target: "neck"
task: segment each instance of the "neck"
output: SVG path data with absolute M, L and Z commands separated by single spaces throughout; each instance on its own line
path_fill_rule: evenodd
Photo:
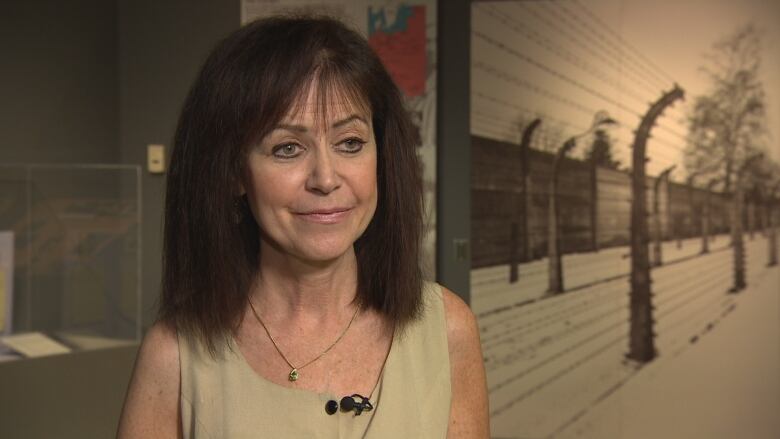
M 343 320 L 343 315 L 350 315 L 355 311 L 352 303 L 357 291 L 357 262 L 353 248 L 334 260 L 309 262 L 280 251 L 262 241 L 260 263 L 256 284 L 252 294 L 252 299 L 264 317 L 272 321 L 294 321 L 302 318 L 310 321 L 323 322 L 327 319 Z

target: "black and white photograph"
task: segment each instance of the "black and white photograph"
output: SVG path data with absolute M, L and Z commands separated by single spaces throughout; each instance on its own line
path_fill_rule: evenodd
M 472 230 L 471 306 L 479 320 L 489 391 L 492 436 L 498 438 L 683 438 L 774 437 L 779 433 L 780 387 L 779 275 L 777 264 L 780 178 L 780 57 L 778 53 L 780 8 L 773 2 L 684 1 L 676 2 L 553 0 L 472 2 L 471 42 Z

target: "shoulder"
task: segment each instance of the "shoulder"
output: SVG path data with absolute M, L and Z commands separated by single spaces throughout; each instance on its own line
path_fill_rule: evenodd
M 139 349 L 120 420 L 118 434 L 118 438 L 153 437 L 179 437 L 179 409 L 180 370 L 178 340 L 175 329 L 166 323 L 158 322 L 148 330 Z
M 162 322 L 157 322 L 148 330 L 140 347 L 136 363 L 136 368 L 153 378 L 167 379 L 163 382 L 168 383 L 168 378 L 177 378 L 179 375 L 179 347 L 177 334 L 176 330 L 172 326 Z
M 452 402 L 448 432 L 448 438 L 461 437 L 485 438 L 489 437 L 488 404 L 486 378 L 477 321 L 475 316 L 467 304 L 458 296 L 447 288 L 441 287 L 446 321 L 451 373 Z
M 467 304 L 456 294 L 445 287 L 441 287 L 442 300 L 444 303 L 444 316 L 447 323 L 447 343 L 450 353 L 450 360 L 458 360 L 464 355 L 468 358 L 473 358 L 475 351 L 479 351 L 479 359 L 483 358 L 479 340 L 479 328 L 477 324 L 477 319 Z
M 479 333 L 476 318 L 468 305 L 457 295 L 442 285 L 441 290 L 447 329 L 448 341 L 452 355 L 453 348 L 464 347 L 463 345 L 475 345 L 479 348 Z
M 443 286 L 435 282 L 425 281 L 422 290 L 423 315 L 422 319 L 435 326 L 436 330 L 440 330 L 442 323 L 446 326 L 446 336 L 451 357 L 454 349 L 466 346 L 479 346 L 479 332 L 475 316 L 468 305 L 455 293 Z

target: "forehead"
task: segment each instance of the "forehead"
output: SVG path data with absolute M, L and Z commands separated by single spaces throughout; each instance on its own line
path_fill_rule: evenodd
M 370 120 L 371 111 L 366 99 L 357 90 L 338 83 L 327 83 L 315 79 L 305 86 L 293 100 L 291 105 L 283 117 L 281 122 L 306 121 L 314 125 L 324 124 L 329 125 L 334 121 L 341 120 L 347 117 L 355 115 L 366 121 Z

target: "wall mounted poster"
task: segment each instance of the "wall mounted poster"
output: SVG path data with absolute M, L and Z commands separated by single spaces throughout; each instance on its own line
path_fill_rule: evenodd
M 780 435 L 780 267 L 777 262 L 780 180 L 780 3 L 760 1 L 688 0 L 658 2 L 641 0 L 472 1 L 471 39 L 472 227 L 471 306 L 478 318 L 488 381 L 492 438 L 768 438 Z
M 435 279 L 436 183 L 436 18 L 436 0 L 419 0 L 407 2 L 390 0 L 241 0 L 241 19 L 243 24 L 258 18 L 274 14 L 289 12 L 319 13 L 338 17 L 365 35 L 372 47 L 376 52 L 405 96 L 408 109 L 419 132 L 418 152 L 423 164 L 423 171 L 426 213 L 423 265 L 426 278 Z
M 13 293 L 14 255 L 14 235 L 12 231 L 0 231 L 0 334 L 10 334 L 12 327 Z

